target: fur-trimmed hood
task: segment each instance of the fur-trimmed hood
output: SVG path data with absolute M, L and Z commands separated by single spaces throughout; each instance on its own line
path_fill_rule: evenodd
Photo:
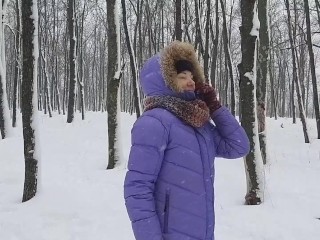
M 196 85 L 204 82 L 204 74 L 202 69 L 197 59 L 196 54 L 194 48 L 191 44 L 185 42 L 175 41 L 171 43 L 171 44 L 164 48 L 161 54 L 161 67 L 164 78 L 167 85 L 171 87 L 174 91 L 178 91 L 174 79 L 176 77 L 177 73 L 175 66 L 175 63 L 180 60 L 186 60 L 192 63 L 193 69 L 193 75 Z
M 204 74 L 200 64 L 197 59 L 196 54 L 192 45 L 186 42 L 174 41 L 163 49 L 160 53 L 150 58 L 144 65 L 141 71 L 140 76 L 140 81 L 143 91 L 146 96 L 175 96 L 179 91 L 174 81 L 177 74 L 175 67 L 175 62 L 179 60 L 187 60 L 191 62 L 193 66 L 193 71 L 194 81 L 198 84 L 204 82 Z

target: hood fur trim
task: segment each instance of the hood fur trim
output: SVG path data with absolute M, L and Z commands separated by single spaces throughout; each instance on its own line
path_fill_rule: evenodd
M 191 44 L 185 42 L 175 41 L 169 45 L 164 48 L 161 54 L 161 68 L 163 76 L 167 85 L 175 92 L 179 92 L 178 88 L 174 81 L 177 74 L 175 67 L 175 62 L 179 60 L 187 60 L 191 62 L 193 66 L 193 75 L 196 85 L 200 83 L 204 83 L 205 79 L 203 70 L 198 61 L 196 55 L 194 48 Z

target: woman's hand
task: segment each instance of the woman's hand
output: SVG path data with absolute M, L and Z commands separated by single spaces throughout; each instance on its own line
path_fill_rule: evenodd
M 211 114 L 215 111 L 221 107 L 221 105 L 218 99 L 217 98 L 217 94 L 214 88 L 212 87 L 208 84 L 200 84 L 202 85 L 197 85 L 195 91 L 196 95 L 198 98 L 206 103 L 210 111 L 210 115 Z

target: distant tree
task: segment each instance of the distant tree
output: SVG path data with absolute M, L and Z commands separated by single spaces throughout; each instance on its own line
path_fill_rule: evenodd
M 15 68 L 14 83 L 13 96 L 12 117 L 12 127 L 16 127 L 17 106 L 18 88 L 18 83 L 20 82 L 21 72 L 21 56 L 20 58 L 21 53 L 20 49 L 21 43 L 21 11 L 20 0 L 16 0 L 16 27 L 17 31 L 15 35 Z
M 247 193 L 245 198 L 247 205 L 255 205 L 260 204 L 263 200 L 263 189 L 264 184 L 263 173 L 263 165 L 258 134 L 258 127 L 256 107 L 256 55 L 257 37 L 259 29 L 257 25 L 257 0 L 241 0 L 241 8 L 242 24 L 240 28 L 242 60 L 238 67 L 240 75 L 240 94 L 241 124 L 245 130 L 250 141 L 250 152 L 245 158 L 245 167 L 247 179 Z
M 68 109 L 67 122 L 69 123 L 73 122 L 75 109 L 75 102 L 76 90 L 77 78 L 76 71 L 77 73 L 76 56 L 77 42 L 75 30 L 75 4 L 74 0 L 68 0 L 68 6 L 67 11 L 68 15 L 69 37 L 70 44 L 69 55 L 69 62 L 70 66 L 69 71 L 69 78 L 70 82 L 69 87 L 69 94 Z
M 181 19 L 181 0 L 176 0 L 175 3 L 175 39 L 180 41 L 182 40 L 182 36 Z
M 287 11 L 287 16 L 288 20 L 287 22 L 289 34 L 290 45 L 292 56 L 293 75 L 295 86 L 298 102 L 299 109 L 300 113 L 300 118 L 302 123 L 304 136 L 305 140 L 305 144 L 310 142 L 309 137 L 306 120 L 305 112 L 303 103 L 302 98 L 300 83 L 298 79 L 297 68 L 296 59 L 295 46 L 293 37 L 296 35 L 292 33 L 291 20 L 291 16 L 289 6 L 289 1 L 285 0 L 286 7 Z
M 311 36 L 310 17 L 310 12 L 308 0 L 304 0 L 304 5 L 306 17 L 307 37 L 307 42 L 310 60 L 310 65 L 312 81 L 313 91 L 313 97 L 315 114 L 316 118 L 317 132 L 318 139 L 320 139 L 320 119 L 319 102 L 318 95 L 317 82 L 315 70 L 315 63 Z
M 2 4 L 0 4 L 0 14 L 1 18 L 0 23 L 0 132 L 3 140 L 5 138 L 9 135 L 10 129 L 10 113 L 8 103 L 6 85 L 6 69 L 5 48 L 5 43 L 4 28 L 5 26 L 4 21 L 4 17 L 6 12 L 8 1 L 9 0 L 2 0 Z
M 22 80 L 22 95 L 21 104 L 23 127 L 24 148 L 25 166 L 25 176 L 23 197 L 22 201 L 24 202 L 29 200 L 35 196 L 37 192 L 37 188 L 38 164 L 40 152 L 38 144 L 37 133 L 37 105 L 38 101 L 37 96 L 37 75 L 38 45 L 38 19 L 37 0 L 22 0 L 22 47 L 23 57 Z
M 223 20 L 223 34 L 224 50 L 227 62 L 228 70 L 230 79 L 231 91 L 231 112 L 234 116 L 235 114 L 235 92 L 234 85 L 233 70 L 233 66 L 230 53 L 229 44 L 228 33 L 227 29 L 226 14 L 224 5 L 223 0 L 220 0 L 222 12 Z M 226 93 L 226 97 L 227 99 L 227 95 Z
M 121 0 L 123 17 L 123 23 L 125 34 L 127 47 L 130 59 L 130 64 L 132 79 L 133 90 L 135 110 L 136 112 L 137 118 L 140 117 L 140 107 L 138 94 L 137 79 L 136 59 L 132 48 L 131 41 L 129 35 L 126 18 L 127 18 L 126 13 L 126 9 L 125 0 Z

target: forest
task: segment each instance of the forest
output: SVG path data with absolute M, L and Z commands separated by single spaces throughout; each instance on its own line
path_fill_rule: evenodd
M 245 159 L 249 185 L 247 196 L 253 193 L 257 199 L 246 204 L 258 204 L 262 201 L 259 196 L 262 182 L 260 174 L 268 159 L 265 125 L 266 118 L 291 118 L 293 124 L 300 120 L 302 124 L 301 132 L 307 144 L 310 140 L 306 119 L 314 119 L 317 127 L 317 138 L 320 139 L 319 93 L 319 72 L 318 68 L 320 41 L 320 1 L 285 0 L 233 1 L 218 0 L 172 1 L 133 0 L 81 1 L 69 0 L 15 1 L 3 0 L 0 10 L 2 14 L 1 30 L 0 123 L 2 140 L 8 137 L 17 124 L 17 114 L 22 113 L 26 170 L 25 190 L 24 201 L 33 197 L 36 192 L 37 158 L 40 154 L 37 149 L 37 131 L 36 116 L 38 111 L 42 112 L 50 118 L 60 115 L 66 115 L 68 124 L 73 122 L 75 113 L 79 112 L 84 120 L 88 112 L 108 112 L 108 169 L 113 169 L 117 165 L 120 148 L 117 144 L 118 129 L 117 124 L 119 112 L 126 112 L 139 118 L 143 111 L 142 102 L 144 97 L 139 86 L 139 71 L 146 60 L 159 52 L 172 41 L 177 40 L 193 43 L 208 83 L 217 89 L 221 103 L 229 108 L 233 115 L 238 116 L 250 139 L 252 152 Z

